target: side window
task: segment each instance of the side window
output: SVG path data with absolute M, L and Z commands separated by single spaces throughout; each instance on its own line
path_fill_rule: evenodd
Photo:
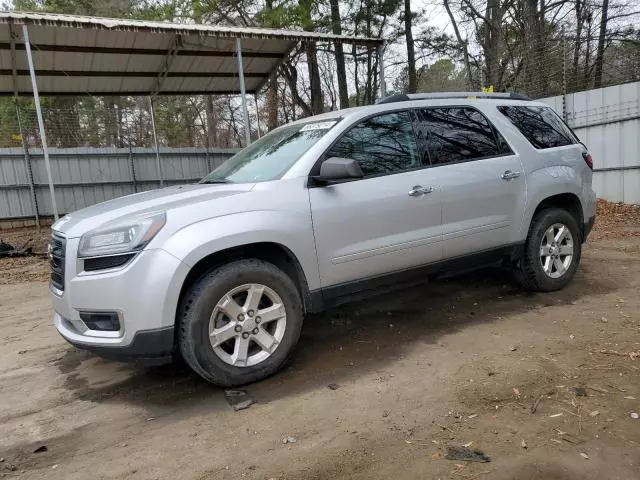
M 327 158 L 332 157 L 350 158 L 356 160 L 366 176 L 371 176 L 395 173 L 416 168 L 423 166 L 419 159 L 411 121 L 407 111 L 380 115 L 363 121 L 350 129 L 327 153 Z
M 429 155 L 432 165 L 436 165 L 468 161 L 488 157 L 504 155 L 511 152 L 509 146 L 500 134 L 479 111 L 472 108 L 462 107 L 446 107 L 444 108 L 427 108 L 419 110 L 417 114 L 421 125 L 417 130 L 426 137 Z
M 550 107 L 505 106 L 499 106 L 498 110 L 507 117 L 535 148 L 542 149 L 568 145 L 578 143 L 578 140 L 570 129 Z

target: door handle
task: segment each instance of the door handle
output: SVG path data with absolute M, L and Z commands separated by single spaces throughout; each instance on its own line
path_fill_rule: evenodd
M 502 179 L 505 180 L 509 180 L 517 178 L 522 174 L 519 172 L 514 172 L 510 170 L 506 170 L 501 176 Z
M 433 192 L 433 187 L 423 187 L 419 185 L 415 185 L 417 186 L 414 186 L 409 190 L 408 195 L 414 197 L 418 197 L 423 195 L 428 194 Z

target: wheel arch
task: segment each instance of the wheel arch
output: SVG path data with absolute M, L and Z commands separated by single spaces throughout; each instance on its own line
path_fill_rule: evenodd
M 560 208 L 569 212 L 575 219 L 577 223 L 581 237 L 584 236 L 583 230 L 584 224 L 584 216 L 582 203 L 577 195 L 569 192 L 565 192 L 549 196 L 539 201 L 532 215 L 529 224 L 537 214 L 542 211 L 551 208 Z M 583 241 L 584 237 L 580 239 Z
M 182 300 L 189 287 L 207 272 L 217 267 L 236 260 L 251 258 L 262 260 L 271 263 L 283 271 L 291 278 L 300 294 L 305 312 L 314 312 L 321 309 L 321 303 L 317 297 L 311 294 L 304 271 L 298 259 L 288 247 L 276 242 L 267 241 L 261 242 L 249 243 L 228 248 L 211 253 L 203 257 L 192 266 L 182 284 L 176 309 L 176 322 Z

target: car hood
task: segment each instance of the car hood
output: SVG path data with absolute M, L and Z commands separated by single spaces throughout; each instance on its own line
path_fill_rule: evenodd
M 193 184 L 176 186 L 129 195 L 104 202 L 82 209 L 67 215 L 53 225 L 52 229 L 61 233 L 70 238 L 79 237 L 88 231 L 98 227 L 108 222 L 132 215 L 172 210 L 192 204 L 230 197 L 251 191 L 255 184 Z

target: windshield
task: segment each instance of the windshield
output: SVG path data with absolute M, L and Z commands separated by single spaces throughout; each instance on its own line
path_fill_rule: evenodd
M 273 180 L 283 175 L 296 161 L 337 123 L 339 119 L 326 120 L 286 126 L 271 132 L 234 155 L 208 175 L 202 179 L 201 183 L 249 183 Z

